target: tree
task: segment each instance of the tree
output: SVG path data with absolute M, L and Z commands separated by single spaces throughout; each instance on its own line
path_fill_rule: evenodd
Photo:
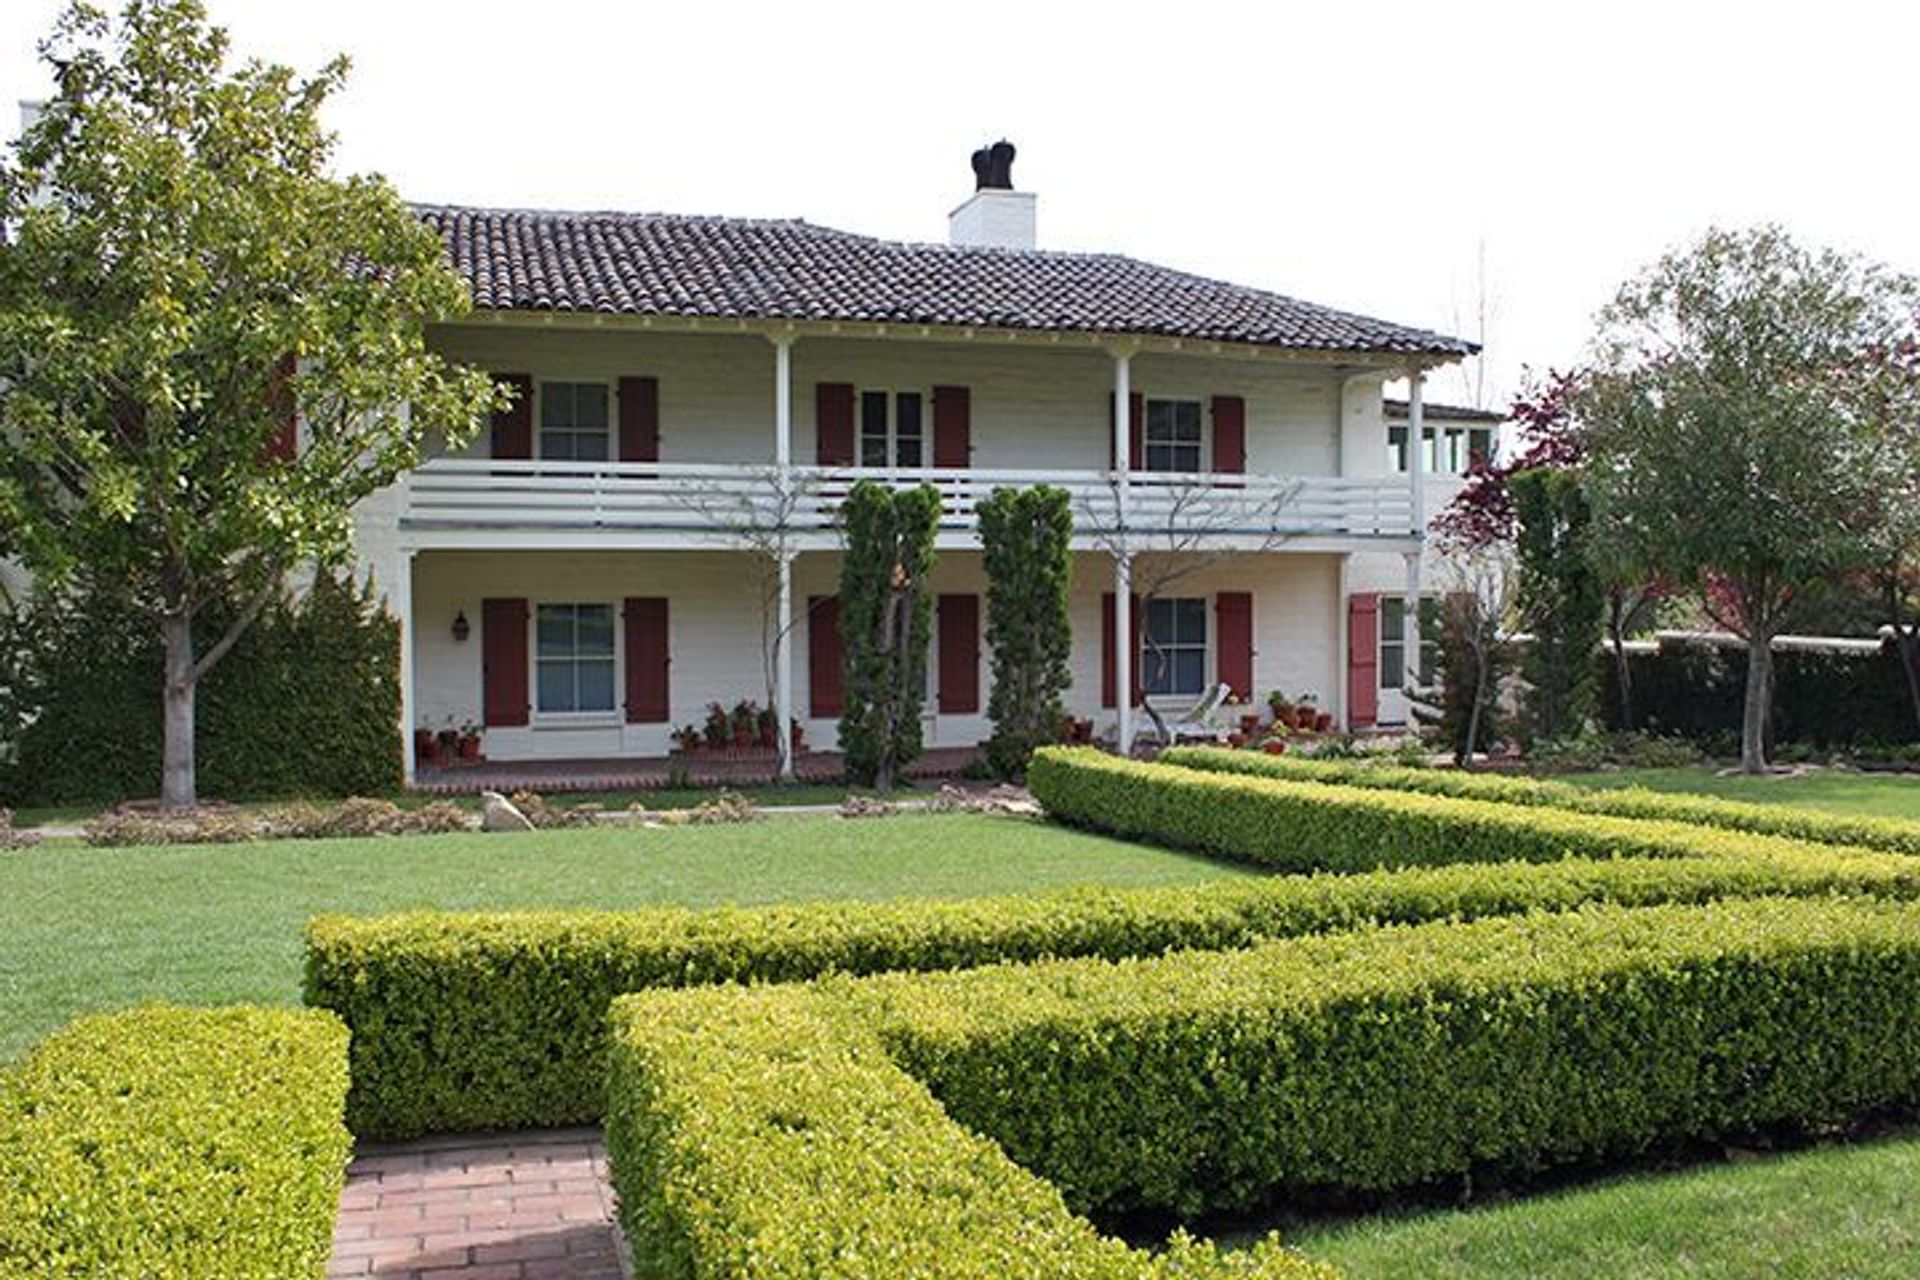
M 1599 646 L 1606 593 L 1595 567 L 1591 534 L 1591 513 L 1578 471 L 1544 467 L 1515 472 L 1507 479 L 1514 506 L 1518 615 L 1532 639 L 1521 657 L 1521 672 L 1526 685 L 1524 733 L 1549 740 L 1579 732 L 1592 720 L 1595 709 L 1595 652 Z
M 1062 696 L 1070 682 L 1071 628 L 1068 608 L 1072 560 L 1070 546 L 1072 519 L 1067 491 L 1043 485 L 1020 490 L 999 487 L 977 509 L 988 587 L 986 636 L 992 654 L 993 684 L 988 710 L 995 729 L 987 745 L 987 762 L 1000 777 L 1015 778 L 1023 775 L 1034 749 L 1057 740 L 1063 713 Z
M 1501 736 L 1500 692 L 1514 664 L 1509 643 L 1502 631 L 1513 595 L 1511 571 L 1502 555 L 1477 554 L 1454 557 L 1445 581 L 1447 589 L 1440 600 L 1436 660 L 1439 695 L 1437 704 L 1415 705 L 1415 718 L 1432 727 L 1447 744 L 1458 767 L 1470 768 L 1475 754 Z
M 1863 370 L 1862 354 L 1895 349 L 1913 335 L 1915 283 L 1847 254 L 1801 247 L 1776 227 L 1739 232 L 1711 231 L 1689 250 L 1669 254 L 1626 285 L 1601 314 L 1592 363 L 1576 400 L 1596 517 L 1633 559 L 1699 591 L 1718 622 L 1746 639 L 1749 659 L 1742 727 L 1742 769 L 1763 772 L 1772 690 L 1771 645 L 1797 596 L 1864 563 L 1870 545 L 1861 524 L 1883 477 L 1871 374 Z
M 851 780 L 890 791 L 906 765 L 919 755 L 922 744 L 921 720 L 931 602 L 927 583 L 935 560 L 934 539 L 940 512 L 939 492 L 929 484 L 896 491 L 876 481 L 862 480 L 850 489 L 840 509 L 845 536 L 840 592 L 843 657 L 843 709 L 839 724 L 840 743 Z
M 381 178 L 331 176 L 332 141 L 318 113 L 347 73 L 344 59 L 303 80 L 288 68 L 252 62 L 230 69 L 227 38 L 192 0 L 133 0 L 116 23 L 81 2 L 69 7 L 40 51 L 57 76 L 57 92 L 0 175 L 0 215 L 10 231 L 0 252 L 0 427 L 0 528 L 8 529 L 6 550 L 54 587 L 80 570 L 124 583 L 129 606 L 161 631 L 165 645 L 163 804 L 193 806 L 196 685 L 232 647 L 296 564 L 345 558 L 353 504 L 417 463 L 430 433 L 458 445 L 473 432 L 496 396 L 485 375 L 453 367 L 426 348 L 424 325 L 459 315 L 469 304 L 462 281 L 443 263 L 441 245 Z M 193 620 L 222 598 L 237 602 L 230 626 L 201 651 L 194 646 Z M 306 439 L 296 458 L 275 445 L 296 403 Z

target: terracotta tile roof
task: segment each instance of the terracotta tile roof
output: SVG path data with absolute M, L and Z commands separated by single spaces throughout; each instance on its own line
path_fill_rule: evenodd
M 1498 424 L 1506 422 L 1506 416 L 1498 412 L 1467 407 L 1425 402 L 1423 406 L 1423 419 L 1427 421 L 1444 421 Z M 1386 418 L 1401 420 L 1408 418 L 1410 411 L 1409 403 L 1404 400 L 1387 399 L 1383 401 L 1384 414 Z
M 962 247 L 885 241 L 792 220 L 417 206 L 418 215 L 443 237 L 450 261 L 467 280 L 480 309 L 593 312 L 631 315 L 899 323 L 1081 333 L 1125 333 L 1319 351 L 1462 356 L 1476 349 L 1463 340 L 1336 310 L 1115 255 Z

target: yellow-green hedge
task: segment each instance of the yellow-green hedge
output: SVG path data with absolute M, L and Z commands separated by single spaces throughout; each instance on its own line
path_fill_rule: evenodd
M 272 1280 L 325 1274 L 350 1139 L 342 1120 L 347 1087 L 347 1032 L 335 1017 L 320 1012 L 246 1007 L 203 1009 L 151 1006 L 81 1019 L 50 1036 L 0 1076 L 0 1277 L 242 1277 Z
M 1663 793 L 1644 788 L 1594 789 L 1557 781 L 1440 769 L 1411 768 L 1361 760 L 1326 760 L 1200 747 L 1178 747 L 1162 753 L 1159 761 L 1195 769 L 1559 809 L 1616 817 L 1673 821 L 1823 843 L 1872 848 L 1920 856 L 1920 821 L 1831 813 L 1697 795 Z
M 942 902 L 824 903 L 744 909 L 486 914 L 414 913 L 367 918 L 321 917 L 307 930 L 306 999 L 339 1014 L 353 1030 L 351 1125 L 362 1136 L 401 1137 L 436 1131 L 589 1123 L 601 1116 L 605 1010 L 616 994 L 724 982 L 786 982 L 837 972 L 929 971 L 1050 957 L 1152 955 L 1171 950 L 1241 948 L 1257 939 L 1338 930 L 1365 924 L 1500 915 L 1600 901 L 1636 904 L 1701 901 L 1766 894 L 1920 897 L 1920 860 L 1783 844 L 1779 848 L 1695 859 L 1570 860 L 1552 864 L 1460 865 L 1348 876 L 1288 877 L 1147 890 L 1076 889 L 1026 896 Z
M 613 1005 L 606 1133 L 622 1222 L 638 1274 L 648 1280 L 916 1280 L 1216 1280 L 1333 1280 L 1334 1271 L 1287 1254 L 1273 1242 L 1227 1256 L 1181 1239 L 1157 1256 L 1131 1249 L 1069 1212 L 1059 1191 L 947 1117 L 926 1088 L 893 1064 L 879 1039 L 833 999 L 809 988 L 791 986 L 635 995 Z
M 1838 857 L 1867 852 L 1680 822 L 1622 818 L 1495 802 L 1219 772 L 1121 759 L 1092 748 L 1050 748 L 1037 752 L 1028 774 L 1029 787 L 1051 817 L 1077 825 L 1288 871 L 1350 871 L 1463 862 L 1549 861 L 1564 858 L 1793 856 L 1823 850 Z

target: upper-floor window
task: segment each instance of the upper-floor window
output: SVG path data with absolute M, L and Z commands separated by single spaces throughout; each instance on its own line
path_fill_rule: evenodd
M 538 605 L 536 612 L 536 706 L 541 713 L 611 712 L 614 708 L 614 693 L 616 681 L 613 606 L 605 603 L 558 603 Z
M 1492 427 L 1449 427 L 1442 429 L 1429 426 L 1424 428 L 1423 469 L 1429 474 L 1465 474 L 1474 456 L 1492 458 L 1494 434 Z M 1407 447 L 1409 427 L 1395 424 L 1388 429 L 1388 463 L 1393 472 L 1403 474 L 1408 470 Z
M 1198 695 L 1206 689 L 1207 613 L 1205 598 L 1157 598 L 1146 601 L 1141 659 L 1141 686 L 1148 695 Z
M 541 382 L 539 390 L 539 455 L 546 459 L 604 461 L 611 456 L 607 385 L 596 382 Z
M 1378 682 L 1381 689 L 1399 689 L 1405 681 L 1406 647 L 1406 610 L 1404 596 L 1383 596 L 1379 601 L 1378 624 Z M 1419 610 L 1419 635 L 1420 655 L 1418 681 L 1420 687 L 1432 687 L 1436 678 L 1440 619 L 1438 598 L 1427 596 L 1421 598 Z
M 925 463 L 925 397 L 918 391 L 867 390 L 860 393 L 859 460 L 862 467 L 920 468 Z
M 1197 400 L 1148 399 L 1145 404 L 1144 439 L 1144 470 L 1159 472 L 1194 473 L 1202 470 L 1202 447 L 1201 406 Z

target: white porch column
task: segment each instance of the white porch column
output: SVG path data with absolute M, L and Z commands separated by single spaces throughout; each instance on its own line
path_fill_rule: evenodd
M 1408 417 L 1410 494 L 1414 550 L 1406 556 L 1406 602 L 1403 615 L 1405 668 L 1404 687 L 1418 687 L 1420 668 L 1420 601 L 1422 589 L 1422 564 L 1426 530 L 1425 437 L 1423 398 L 1424 373 L 1416 367 L 1409 377 Z
M 390 580 L 384 585 L 390 609 L 398 621 L 400 633 L 399 676 L 401 703 L 400 713 L 403 747 L 403 783 L 410 787 L 415 780 L 414 730 L 417 720 L 416 669 L 415 657 L 416 643 L 412 582 L 415 551 L 403 548 L 394 558 Z
M 1118 713 L 1116 746 L 1121 756 L 1130 756 L 1133 742 L 1132 672 L 1135 656 L 1132 645 L 1130 515 L 1131 427 L 1130 346 L 1114 349 L 1113 451 L 1116 495 L 1114 633 L 1115 667 L 1115 696 Z
M 775 464 L 783 470 L 791 465 L 791 352 L 794 338 L 784 334 L 770 337 L 775 350 Z
M 793 705 L 792 600 L 793 592 L 792 569 L 794 556 L 784 552 L 779 558 L 778 610 L 775 625 L 775 711 L 778 726 L 777 737 L 781 780 L 789 782 L 795 778 L 795 755 L 792 735 Z

